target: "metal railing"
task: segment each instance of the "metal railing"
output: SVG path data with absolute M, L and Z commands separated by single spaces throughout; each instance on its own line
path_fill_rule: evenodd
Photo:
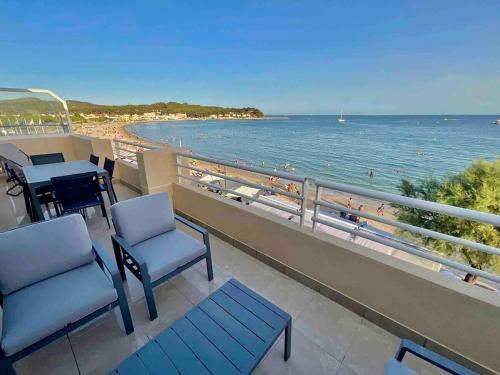
M 376 232 L 368 230 L 359 225 L 353 228 L 344 225 L 340 222 L 322 219 L 319 215 L 320 208 L 323 207 L 332 210 L 371 220 L 422 236 L 453 243 L 461 246 L 495 255 L 500 257 L 500 249 L 487 245 L 408 224 L 395 220 L 354 209 L 350 209 L 342 205 L 323 200 L 324 189 L 328 189 L 379 200 L 390 203 L 434 213 L 441 214 L 500 227 L 500 216 L 494 214 L 461 208 L 438 203 L 421 200 L 344 184 L 327 181 L 315 180 L 316 194 L 313 203 L 314 209 L 312 219 L 312 228 L 315 232 L 318 224 L 324 225 L 341 230 L 422 258 L 453 268 L 500 284 L 500 276 L 486 272 L 435 254 L 419 245 L 401 237 L 381 235 Z
M 72 133 L 72 125 L 68 107 L 66 101 L 51 91 L 46 89 L 24 88 L 0 88 L 0 93 L 14 93 L 37 94 L 47 95 L 54 99 L 62 105 L 62 111 L 56 111 L 57 114 L 52 116 L 58 118 L 57 123 L 53 122 L 45 123 L 39 123 L 29 124 L 27 118 L 36 117 L 36 115 L 28 114 L 20 120 L 25 122 L 23 123 L 11 124 L 10 122 L 0 124 L 0 135 L 5 136 L 34 135 L 38 135 L 60 133 Z M 20 116 L 8 114 L 5 116 L 17 118 Z
M 498 215 L 431 202 L 334 182 L 318 180 L 285 172 L 246 165 L 196 154 L 177 152 L 178 177 L 180 182 L 184 179 L 198 186 L 215 192 L 232 194 L 250 202 L 255 202 L 299 217 L 300 226 L 310 225 L 313 232 L 318 231 L 318 224 L 333 228 L 430 261 L 495 282 L 500 284 L 500 276 L 478 269 L 439 255 L 413 239 L 402 237 L 395 234 L 382 231 L 374 227 L 367 227 L 360 223 L 342 219 L 340 213 L 366 219 L 420 236 L 451 243 L 494 255 L 500 257 L 500 249 L 495 247 L 416 226 L 385 217 L 354 209 L 324 199 L 325 189 L 377 200 L 439 214 L 450 216 L 500 227 L 500 216 Z M 298 200 L 301 204 L 296 209 L 292 206 L 250 195 L 208 181 L 199 181 L 206 175 L 240 185 L 257 189 L 268 193 L 285 196 L 290 201 Z M 249 181 L 241 177 L 227 174 L 227 167 L 236 170 L 238 174 L 244 176 L 244 172 L 250 172 L 258 175 L 281 179 L 300 184 L 302 188 L 298 195 L 285 189 Z M 315 194 L 311 199 L 313 211 L 307 210 L 308 195 L 312 187 Z M 331 217 L 321 211 L 321 207 L 339 215 Z M 191 161 L 199 161 L 207 163 L 203 168 Z M 217 171 L 210 170 L 209 166 L 218 165 Z M 191 159 L 190 163 L 186 163 L 184 159 Z M 186 175 L 185 170 L 191 171 Z
M 141 152 L 145 150 L 149 150 L 158 148 L 158 147 L 151 145 L 136 142 L 132 142 L 120 139 L 116 139 L 112 141 L 114 155 L 116 160 L 120 160 L 131 163 L 137 165 L 137 153 Z
M 304 177 L 289 173 L 260 168 L 194 154 L 177 152 L 177 159 L 178 175 L 179 179 L 185 179 L 215 191 L 234 195 L 252 202 L 256 202 L 269 207 L 300 217 L 300 225 L 304 227 L 307 197 L 309 186 L 309 179 Z M 258 189 L 270 193 L 285 196 L 293 200 L 298 200 L 300 205 L 297 209 L 292 208 L 288 205 L 277 202 L 272 202 L 253 196 L 242 193 L 234 189 L 230 189 L 208 182 L 201 181 L 191 174 L 187 175 L 183 173 L 184 169 L 195 172 L 199 176 L 204 174 L 252 188 Z M 230 176 L 226 173 L 227 168 L 231 168 L 254 173 L 262 176 L 266 176 L 270 178 L 279 178 L 291 182 L 298 183 L 301 185 L 301 189 L 295 192 L 287 190 L 253 182 L 234 176 Z M 183 158 L 199 161 L 206 162 L 224 167 L 224 171 L 214 172 L 207 168 L 203 169 L 190 164 L 181 163 Z

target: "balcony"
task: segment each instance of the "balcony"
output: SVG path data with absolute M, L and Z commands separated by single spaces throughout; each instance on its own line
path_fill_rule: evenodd
M 182 183 L 183 174 L 179 167 L 179 152 L 166 148 L 150 148 L 128 145 L 126 154 L 117 155 L 116 189 L 119 201 L 142 194 L 166 191 L 172 195 L 176 211 L 209 228 L 211 235 L 215 280 L 207 283 L 203 263 L 185 271 L 154 291 L 160 318 L 150 322 L 141 285 L 131 274 L 125 285 L 136 330 L 130 337 L 124 334 L 121 320 L 112 312 L 18 362 L 15 367 L 20 374 L 62 373 L 101 374 L 112 368 L 181 316 L 202 299 L 233 276 L 289 312 L 294 318 L 292 357 L 288 363 L 282 361 L 282 338 L 261 363 L 255 373 L 272 374 L 367 374 L 382 373 L 383 364 L 395 353 L 401 338 L 409 338 L 470 367 L 481 373 L 493 373 L 500 369 L 497 345 L 500 335 L 500 297 L 497 293 L 444 276 L 431 267 L 423 267 L 402 256 L 395 256 L 370 248 L 369 240 L 358 241 L 352 236 L 333 236 L 325 231 L 312 231 L 314 212 L 302 220 L 271 214 L 270 209 L 244 204 L 249 195 L 240 192 L 241 202 L 221 196 L 207 188 L 198 188 L 199 182 Z M 67 160 L 87 159 L 90 152 L 103 156 L 115 157 L 111 141 L 69 134 L 22 137 L 6 137 L 5 142 L 13 143 L 26 153 L 63 152 Z M 22 197 L 11 197 L 1 193 L 0 198 L 0 231 L 29 223 Z M 100 213 L 90 212 L 87 224 L 93 238 L 100 241 L 111 254 L 110 231 Z M 417 359 L 409 357 L 407 364 L 420 373 L 433 374 L 441 373 Z M 0 187 L 5 192 L 10 184 L 2 177 Z
M 171 324 L 230 278 L 236 278 L 291 313 L 294 319 L 293 345 L 292 359 L 286 364 L 282 359 L 282 341 L 278 342 L 258 368 L 256 374 L 303 373 L 326 374 L 371 374 L 375 371 L 382 371 L 384 362 L 396 352 L 400 342 L 399 338 L 369 321 L 240 250 L 213 234 L 211 238 L 214 266 L 214 281 L 208 284 L 204 264 L 199 264 L 192 269 L 185 271 L 154 291 L 158 306 L 159 318 L 150 322 L 141 284 L 130 274 L 125 284 L 136 332 L 127 337 L 123 332 L 121 319 L 113 312 L 19 361 L 15 366 L 17 374 L 47 374 L 51 373 L 72 374 L 103 374 L 115 366 Z M 29 222 L 22 197 L 10 197 L 2 193 L 0 197 L 0 231 L 6 230 Z M 87 222 L 92 238 L 101 242 L 113 257 L 110 233 L 100 213 L 91 212 Z M 118 199 L 122 200 L 139 195 L 122 184 L 116 184 Z M 415 359 L 409 364 L 419 370 L 424 364 Z M 2 178 L 0 188 L 3 193 L 10 185 Z

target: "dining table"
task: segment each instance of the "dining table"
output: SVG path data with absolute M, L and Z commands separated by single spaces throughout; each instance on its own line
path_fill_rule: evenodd
M 51 179 L 55 177 L 59 177 L 90 172 L 96 172 L 98 176 L 104 178 L 107 189 L 109 199 L 112 206 L 115 202 L 111 187 L 110 176 L 106 170 L 94 164 L 87 160 L 76 160 L 57 163 L 44 164 L 40 165 L 27 165 L 22 167 L 23 173 L 25 177 L 31 199 L 36 216 L 35 221 L 45 220 L 42 208 L 38 199 L 37 192 L 38 188 L 51 185 Z

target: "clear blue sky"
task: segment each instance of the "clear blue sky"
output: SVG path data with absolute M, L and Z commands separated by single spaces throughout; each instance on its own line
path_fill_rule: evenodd
M 106 104 L 145 103 L 170 100 L 229 106 L 255 106 L 270 114 L 329 114 L 338 112 L 364 114 L 500 113 L 500 0 L 368 1 L 272 1 L 159 1 L 25 1 L 3 0 L 0 5 L 0 85 L 6 87 L 35 87 L 50 88 L 63 97 Z

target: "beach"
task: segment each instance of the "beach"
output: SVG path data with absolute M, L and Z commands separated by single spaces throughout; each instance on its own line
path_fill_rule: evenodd
M 118 139 L 148 145 L 153 145 L 159 147 L 165 147 L 165 145 L 159 142 L 152 142 L 144 139 L 129 131 L 128 127 L 135 124 L 141 124 L 137 122 L 113 121 L 115 122 L 92 122 L 74 125 L 74 129 L 75 133 L 98 138 L 114 140 Z M 223 174 L 257 184 L 287 191 L 290 181 L 269 177 L 240 169 L 220 167 L 220 166 L 201 161 L 196 161 L 196 168 Z M 376 215 L 380 203 L 369 200 L 365 198 L 358 198 L 353 196 L 353 208 L 357 209 L 361 203 L 363 204 L 365 212 Z M 346 206 L 348 197 L 344 194 L 334 194 L 326 192 L 322 197 L 326 201 L 335 203 Z M 389 232 L 394 232 L 394 228 L 383 224 L 367 220 L 369 225 L 373 225 L 379 229 Z M 394 218 L 393 209 L 387 204 L 385 204 L 384 217 L 389 218 Z M 314 192 L 309 191 L 308 200 L 307 206 L 309 210 L 313 208 Z M 298 200 L 293 199 L 285 196 L 279 196 L 289 202 L 297 204 Z M 191 175 L 191 171 L 185 168 L 183 172 L 187 175 Z M 298 191 L 301 191 L 301 185 L 296 183 Z

